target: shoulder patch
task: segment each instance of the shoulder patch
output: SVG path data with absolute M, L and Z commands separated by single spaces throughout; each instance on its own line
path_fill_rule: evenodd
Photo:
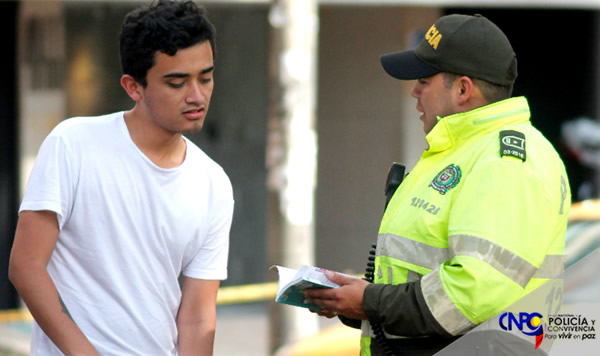
M 460 166 L 453 164 L 448 165 L 448 166 L 438 173 L 429 186 L 438 191 L 442 195 L 446 194 L 449 190 L 454 188 L 460 181 L 462 176 L 462 172 Z
M 526 144 L 525 136 L 522 132 L 511 130 L 504 130 L 500 132 L 500 156 L 510 156 L 526 161 L 526 149 L 525 142 Z

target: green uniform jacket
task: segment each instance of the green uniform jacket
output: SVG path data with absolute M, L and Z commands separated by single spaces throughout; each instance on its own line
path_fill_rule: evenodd
M 447 337 L 464 334 L 478 324 L 493 316 L 550 278 L 562 273 L 565 236 L 571 196 L 564 165 L 554 148 L 529 121 L 530 114 L 527 101 L 523 96 L 498 102 L 466 112 L 442 118 L 426 137 L 429 147 L 393 196 L 385 212 L 379 231 L 375 264 L 375 284 L 369 285 L 364 294 L 363 306 L 370 322 L 363 323 L 362 354 L 369 355 L 371 337 L 369 323 L 380 323 L 389 337 L 433 335 Z

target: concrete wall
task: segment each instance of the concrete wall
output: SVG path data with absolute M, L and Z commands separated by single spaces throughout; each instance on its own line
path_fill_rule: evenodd
M 427 30 L 439 15 L 438 9 L 427 8 L 322 6 L 320 10 L 318 120 L 319 150 L 318 183 L 316 205 L 317 265 L 342 271 L 348 269 L 363 274 L 370 246 L 375 241 L 385 202 L 384 187 L 389 167 L 393 161 L 401 162 L 412 168 L 425 147 L 424 134 L 415 107 L 416 101 L 410 97 L 411 83 L 395 80 L 387 75 L 380 65 L 379 58 L 381 54 L 410 48 L 418 32 Z

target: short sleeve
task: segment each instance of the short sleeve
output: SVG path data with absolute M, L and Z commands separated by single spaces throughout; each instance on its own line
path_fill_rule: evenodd
M 70 215 L 75 195 L 75 186 L 76 178 L 72 155 L 63 137 L 51 133 L 42 144 L 30 175 L 28 181 L 23 200 L 20 207 L 19 212 L 28 210 L 35 211 L 48 210 L 57 214 L 59 228 L 61 230 Z
M 216 175 L 216 179 L 213 179 L 212 190 L 210 201 L 210 214 L 206 236 L 202 237 L 196 237 L 203 240 L 202 244 L 190 261 L 183 269 L 183 274 L 188 277 L 201 279 L 218 280 L 223 280 L 227 278 L 227 266 L 229 246 L 229 238 L 233 215 L 234 204 L 232 187 L 228 177 L 221 169 L 220 174 Z

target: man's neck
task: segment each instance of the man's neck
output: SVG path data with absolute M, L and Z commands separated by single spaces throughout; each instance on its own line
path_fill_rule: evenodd
M 131 138 L 136 145 L 153 163 L 162 168 L 173 168 L 182 164 L 185 159 L 186 148 L 186 144 L 180 133 L 176 133 L 170 132 L 156 125 L 148 118 L 134 108 L 133 110 L 129 111 L 124 114 L 125 123 L 129 132 Z

